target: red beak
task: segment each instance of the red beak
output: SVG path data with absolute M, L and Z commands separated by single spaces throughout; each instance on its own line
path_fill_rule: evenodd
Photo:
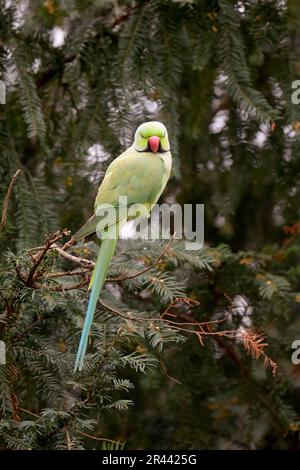
M 153 136 L 149 138 L 148 141 L 150 148 L 153 153 L 157 153 L 157 152 L 159 148 L 160 142 L 160 138 L 156 136 Z

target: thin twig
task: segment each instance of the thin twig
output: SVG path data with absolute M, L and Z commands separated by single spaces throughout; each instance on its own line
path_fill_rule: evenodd
M 76 243 L 75 239 L 72 237 L 71 236 L 70 240 L 69 240 L 63 245 L 62 250 L 66 251 Z
M 162 318 L 164 315 L 177 316 L 172 314 L 169 311 L 169 309 L 174 307 L 181 302 L 182 302 L 189 306 L 190 307 L 198 306 L 200 303 L 200 302 L 193 299 L 191 299 L 187 297 L 181 297 L 174 299 L 170 305 L 166 308 L 162 314 Z
M 69 271 L 61 272 L 55 272 L 43 275 L 45 276 L 43 277 L 49 279 L 51 278 L 64 277 L 71 276 L 82 275 L 82 276 L 90 271 L 90 268 L 84 268 L 86 269 Z
M 22 411 L 32 416 L 37 418 L 41 418 L 40 415 L 39 415 L 28 410 L 21 407 L 17 408 L 21 411 Z
M 53 250 L 57 251 L 60 255 L 66 259 L 75 263 L 75 264 L 84 265 L 87 269 L 91 269 L 96 265 L 93 261 L 75 256 L 68 253 L 62 248 L 55 244 L 52 245 L 54 246 L 49 247 L 49 250 Z M 35 252 L 40 251 L 44 249 L 44 246 L 40 246 L 29 249 L 28 252 Z
M 236 337 L 236 330 L 226 330 L 213 332 L 209 330 L 209 322 L 177 322 L 162 318 L 163 317 L 155 318 L 151 318 L 139 317 L 132 315 L 127 315 L 119 310 L 107 304 L 101 300 L 99 300 L 100 305 L 115 314 L 123 318 L 131 321 L 135 321 L 143 323 L 146 322 L 150 323 L 158 322 L 163 323 L 171 329 L 182 332 L 192 334 L 196 334 L 200 340 L 200 335 L 215 336 L 224 336 L 234 338 Z M 198 330 L 191 329 L 182 327 L 184 325 L 188 325 L 192 327 L 198 326 Z M 203 326 L 206 326 L 207 330 L 203 330 Z
M 122 443 L 120 441 L 116 441 L 106 438 L 102 438 L 96 437 L 84 432 L 80 431 L 76 431 L 77 433 L 94 440 L 101 441 L 105 441 L 117 444 L 118 444 Z
M 172 330 L 196 335 L 203 346 L 203 336 L 220 337 L 224 337 L 236 340 L 240 339 L 243 343 L 245 350 L 256 358 L 262 357 L 264 360 L 264 367 L 271 366 L 273 374 L 275 376 L 277 365 L 264 351 L 264 349 L 267 345 L 263 340 L 261 333 L 251 330 L 239 333 L 238 330 L 222 330 L 212 331 L 211 327 L 217 324 L 224 322 L 227 317 L 225 317 L 219 320 L 214 320 L 206 322 L 198 322 L 191 319 L 186 315 L 182 318 L 188 321 L 178 322 L 160 317 L 161 318 L 151 318 L 139 317 L 131 315 L 127 315 L 119 310 L 106 304 L 99 299 L 99 303 L 105 308 L 123 318 L 133 321 L 144 322 L 148 322 L 152 323 L 157 321 L 163 323 Z M 198 329 L 191 329 L 187 328 L 188 325 L 192 327 L 198 326 Z
M 34 261 L 32 266 L 26 279 L 26 285 L 30 286 L 33 284 L 34 276 L 41 262 L 45 256 L 50 247 L 66 233 L 58 231 L 46 239 L 45 244 L 42 250 L 34 257 Z
M 52 247 L 52 249 L 56 250 L 61 256 L 68 260 L 74 262 L 72 263 L 78 264 L 91 269 L 95 266 L 95 263 L 93 261 L 75 256 L 68 253 L 58 246 L 59 245 L 54 244 Z
M 0 226 L 0 232 L 2 231 L 6 224 L 7 214 L 9 201 L 12 193 L 15 182 L 18 176 L 21 171 L 21 169 L 18 169 L 12 178 L 9 185 L 8 190 L 3 202 L 2 212 L 2 216 Z
M 172 381 L 180 385 L 182 385 L 182 382 L 181 382 L 177 379 L 169 374 L 167 369 L 160 355 L 158 353 L 158 358 L 162 369 L 166 376 Z
M 72 446 L 70 434 L 66 426 L 65 427 L 66 440 L 67 446 L 67 450 L 71 450 Z
M 106 309 L 117 315 L 129 320 L 133 320 L 141 322 L 155 320 L 153 319 L 149 319 L 132 316 L 127 315 L 102 301 L 102 300 L 99 299 L 98 301 L 100 305 L 101 305 Z M 158 320 L 162 320 L 160 319 L 155 319 Z

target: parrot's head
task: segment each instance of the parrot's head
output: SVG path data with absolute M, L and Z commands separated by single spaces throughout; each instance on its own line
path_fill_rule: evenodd
M 140 125 L 135 132 L 134 143 L 133 145 L 136 151 L 141 152 L 150 152 L 155 153 L 168 152 L 170 149 L 167 130 L 165 126 L 161 123 L 157 121 L 153 121 L 149 122 L 146 122 Z

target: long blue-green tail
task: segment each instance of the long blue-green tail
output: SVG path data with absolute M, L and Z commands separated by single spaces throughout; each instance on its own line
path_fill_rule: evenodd
M 88 342 L 88 339 L 98 299 L 102 290 L 109 266 L 117 244 L 117 239 L 104 239 L 101 243 L 96 263 L 93 274 L 92 287 L 87 310 L 86 316 L 78 350 L 75 365 L 74 372 L 78 370 L 82 370 Z

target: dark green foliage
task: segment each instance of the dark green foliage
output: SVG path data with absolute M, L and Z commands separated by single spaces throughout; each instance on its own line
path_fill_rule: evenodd
M 0 105 L 0 200 L 5 213 L 5 198 L 13 175 L 20 168 L 8 202 L 7 218 L 0 231 L 0 339 L 6 342 L 7 363 L 0 366 L 0 448 L 5 449 L 53 449 L 194 448 L 299 449 L 299 370 L 291 362 L 293 340 L 300 339 L 299 307 L 300 297 L 299 241 L 299 107 L 291 102 L 292 83 L 299 75 L 299 31 L 300 9 L 297 1 L 267 1 L 148 0 L 142 1 L 38 0 L 1 3 L 0 79 L 7 83 L 6 105 Z M 185 251 L 184 242 L 176 241 L 169 246 L 162 242 L 120 241 L 97 310 L 84 371 L 73 376 L 73 366 L 88 298 L 87 285 L 92 264 L 87 261 L 75 264 L 50 246 L 50 234 L 66 227 L 74 233 L 91 214 L 97 187 L 110 161 L 130 144 L 136 125 L 150 118 L 162 120 L 168 126 L 174 159 L 174 172 L 163 197 L 183 203 L 205 203 L 205 248 L 196 252 Z M 87 260 L 95 260 L 97 245 L 91 240 L 83 245 L 69 246 L 66 253 Z M 62 248 L 69 238 L 64 231 L 52 239 Z M 37 246 L 45 246 L 45 252 L 38 262 Z M 61 44 L 56 43 L 59 33 L 65 34 Z M 273 377 L 274 361 L 278 372 Z

